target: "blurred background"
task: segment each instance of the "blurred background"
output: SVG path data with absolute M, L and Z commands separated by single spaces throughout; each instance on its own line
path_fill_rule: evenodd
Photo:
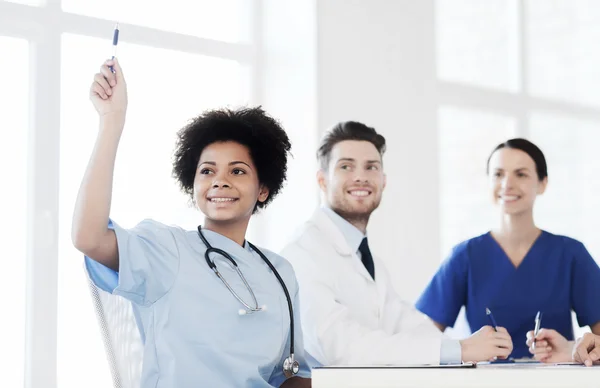
M 4 267 L 0 274 L 0 296 L 3 302 L 0 323 L 0 386 L 5 387 L 51 388 L 108 387 L 111 381 L 80 257 L 70 244 L 70 225 L 75 197 L 97 132 L 97 116 L 88 98 L 88 88 L 101 63 L 110 56 L 114 22 L 120 22 L 119 58 L 127 78 L 130 96 L 128 118 L 117 161 L 111 217 L 127 228 L 148 217 L 194 229 L 202 215 L 189 207 L 170 175 L 175 132 L 202 110 L 218 107 L 261 104 L 284 124 L 294 144 L 288 183 L 281 196 L 251 223 L 250 240 L 278 252 L 297 227 L 319 206 L 315 152 L 321 133 L 339 120 L 358 120 L 376 128 L 389 142 L 384 160 L 388 183 L 381 206 L 368 226 L 372 250 L 386 262 L 400 295 L 414 302 L 452 246 L 497 225 L 484 168 L 489 154 L 496 144 L 514 136 L 526 137 L 541 146 L 549 163 L 549 187 L 536 204 L 536 221 L 541 228 L 581 240 L 596 259 L 600 261 L 600 70 L 600 2 L 587 0 L 187 0 L 0 0 L 0 119 L 1 214 Z M 465 335 L 459 324 L 454 336 Z

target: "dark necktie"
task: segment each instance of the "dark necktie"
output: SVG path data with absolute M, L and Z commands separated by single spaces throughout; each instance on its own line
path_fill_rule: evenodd
M 374 262 L 368 244 L 366 236 L 362 241 L 359 247 L 359 252 L 360 250 L 362 262 L 374 281 L 375 277 Z

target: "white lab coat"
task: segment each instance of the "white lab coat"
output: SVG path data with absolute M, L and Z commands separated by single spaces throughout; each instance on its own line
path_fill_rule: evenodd
M 280 254 L 293 264 L 299 284 L 301 319 L 303 328 L 305 348 L 322 365 L 358 365 L 389 364 L 439 363 L 442 334 L 425 315 L 416 310 L 412 304 L 400 299 L 391 285 L 389 276 L 382 261 L 374 257 L 376 282 L 372 279 L 359 258 L 351 249 L 341 231 L 323 210 L 319 209 L 302 227 L 295 237 Z

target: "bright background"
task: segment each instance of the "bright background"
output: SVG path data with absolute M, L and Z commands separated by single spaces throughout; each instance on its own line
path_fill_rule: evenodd
M 596 47 L 600 37 L 600 3 L 589 0 L 313 0 L 286 2 L 275 0 L 164 1 L 114 0 L 0 1 L 0 74 L 4 75 L 0 97 L 0 166 L 3 185 L 1 206 L 5 264 L 0 283 L 4 313 L 0 322 L 0 386 L 38 388 L 108 387 L 111 381 L 83 273 L 81 256 L 71 247 L 69 233 L 74 199 L 97 132 L 97 118 L 87 96 L 89 84 L 102 61 L 112 54 L 111 41 L 115 20 L 120 22 L 121 37 L 118 54 L 128 79 L 130 98 L 128 120 L 117 160 L 112 216 L 127 227 L 146 217 L 194 228 L 200 216 L 190 208 L 169 174 L 175 132 L 197 113 L 213 107 L 260 104 L 281 120 L 294 142 L 289 181 L 282 195 L 251 224 L 251 240 L 279 251 L 296 228 L 318 205 L 314 155 L 320 134 L 338 120 L 359 120 L 377 128 L 389 140 L 385 161 L 388 183 L 381 209 L 375 213 L 369 228 L 372 249 L 386 261 L 398 291 L 407 299 L 414 301 L 454 243 L 489 230 L 496 221 L 489 199 L 485 170 L 486 157 L 497 143 L 514 136 L 525 136 L 538 144 L 547 155 L 551 185 L 536 207 L 536 220 L 542 228 L 582 240 L 595 258 L 600 258 L 600 202 L 597 195 L 600 188 L 600 54 Z

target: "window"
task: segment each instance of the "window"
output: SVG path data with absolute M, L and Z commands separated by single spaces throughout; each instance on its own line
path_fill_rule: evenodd
M 38 6 L 43 4 L 44 0 L 4 0 L 8 2 L 16 3 L 33 6 Z
M 81 255 L 71 246 L 70 231 L 75 198 L 98 130 L 97 115 L 89 101 L 89 86 L 102 61 L 112 55 L 111 43 L 113 22 L 121 23 L 118 55 L 126 74 L 129 86 L 129 108 L 127 125 L 121 142 L 115 175 L 112 215 L 121 225 L 128 227 L 147 217 L 194 228 L 200 221 L 200 214 L 188 206 L 188 200 L 179 190 L 171 176 L 171 159 L 176 131 L 204 110 L 226 105 L 237 106 L 257 103 L 261 75 L 256 65 L 259 60 L 253 17 L 263 10 L 257 2 L 245 0 L 145 2 L 137 0 L 7 0 L 0 0 L 0 52 L 8 54 L 0 57 L 0 71 L 6 75 L 0 100 L 3 134 L 0 143 L 0 161 L 3 181 L 9 185 L 3 192 L 2 212 L 10 222 L 4 223 L 2 234 L 11 238 L 5 255 L 11 259 L 0 285 L 0 293 L 6 296 L 4 309 L 11 312 L 0 323 L 2 386 L 39 388 L 108 387 L 112 380 L 86 280 Z M 27 279 L 42 277 L 43 283 L 26 284 Z M 42 222 L 28 224 L 28 219 L 40 215 Z
M 24 387 L 26 277 L 28 200 L 27 190 L 28 168 L 29 96 L 29 45 L 26 40 L 0 36 L 0 52 L 11 54 L 0 56 L 0 73 L 11 75 L 3 80 L 3 93 L 0 93 L 0 115 L 3 129 L 0 144 L 0 164 L 3 186 L 0 210 L 6 221 L 0 225 L 0 235 L 7 237 L 2 253 L 7 261 L 0 282 L 0 295 L 3 295 L 3 309 L 6 313 L 0 320 L 0 342 L 2 346 L 0 361 L 2 368 L 2 385 L 9 387 Z
M 438 65 L 437 70 L 438 76 L 441 80 L 468 84 L 472 86 L 498 89 L 515 92 L 519 86 L 517 31 L 518 27 L 516 10 L 518 2 L 514 0 L 490 0 L 483 2 L 475 0 L 438 0 L 436 11 L 436 34 Z
M 541 197 L 536 207 L 536 216 L 539 223 L 549 230 L 559 234 L 574 236 L 583 242 L 596 260 L 600 262 L 600 241 L 597 234 L 600 229 L 600 213 L 598 197 L 600 190 L 600 180 L 597 176 L 600 172 L 600 155 L 597 148 L 600 143 L 600 122 L 581 119 L 549 112 L 533 112 L 529 122 L 531 139 L 544 150 L 548 165 L 549 183 L 545 194 Z
M 490 219 L 495 220 L 491 204 L 491 195 L 486 174 L 486 164 L 488 156 L 495 146 L 504 140 L 514 136 L 516 129 L 516 123 L 514 118 L 497 114 L 447 106 L 442 106 L 439 111 L 439 140 L 441 189 L 440 193 L 442 257 L 447 257 L 453 246 L 464 240 L 487 231 L 490 227 Z
M 437 68 L 439 93 L 439 119 L 442 257 L 446 257 L 452 245 L 491 229 L 495 222 L 485 185 L 484 167 L 487 157 L 493 146 L 511 137 L 525 137 L 539 145 L 548 160 L 549 184 L 545 194 L 538 199 L 535 210 L 536 223 L 543 229 L 575 238 L 583 242 L 596 260 L 600 263 L 600 244 L 596 235 L 600 225 L 600 209 L 597 198 L 600 164 L 597 148 L 600 138 L 600 74 L 597 70 L 600 65 L 600 56 L 595 49 L 600 33 L 600 3 L 586 0 L 501 0 L 482 3 L 475 0 L 437 0 L 436 5 Z M 576 335 L 583 333 L 576 328 Z
M 153 218 L 168 224 L 175 224 L 193 229 L 201 222 L 201 214 L 188 206 L 188 198 L 181 194 L 171 175 L 171 157 L 175 142 L 175 133 L 190 119 L 207 109 L 228 105 L 233 106 L 247 104 L 249 97 L 247 67 L 235 61 L 137 45 L 123 41 L 119 48 L 119 58 L 127 81 L 129 102 L 127 120 L 119 149 L 115 171 L 111 217 L 122 226 L 130 228 L 145 218 Z M 110 45 L 108 41 L 70 34 L 64 34 L 62 40 L 61 133 L 60 194 L 59 310 L 58 379 L 60 388 L 80 386 L 84 381 L 87 387 L 107 387 L 110 380 L 88 379 L 91 375 L 110 379 L 82 264 L 82 257 L 70 244 L 71 217 L 77 192 L 97 134 L 98 118 L 88 97 L 89 87 L 103 60 L 102 53 Z
M 243 0 L 193 0 L 148 1 L 142 0 L 62 0 L 62 8 L 67 12 L 111 20 L 169 31 L 198 37 L 230 42 L 249 41 L 250 27 L 246 17 L 249 11 L 245 6 L 251 3 Z
M 600 77 L 597 70 L 600 65 L 600 54 L 596 49 L 600 34 L 600 2 L 580 0 L 575 1 L 569 0 L 527 0 L 526 5 L 526 14 L 528 18 L 526 24 L 526 35 L 528 50 L 528 83 L 531 94 L 537 97 L 556 99 L 572 104 L 580 104 L 600 107 Z

